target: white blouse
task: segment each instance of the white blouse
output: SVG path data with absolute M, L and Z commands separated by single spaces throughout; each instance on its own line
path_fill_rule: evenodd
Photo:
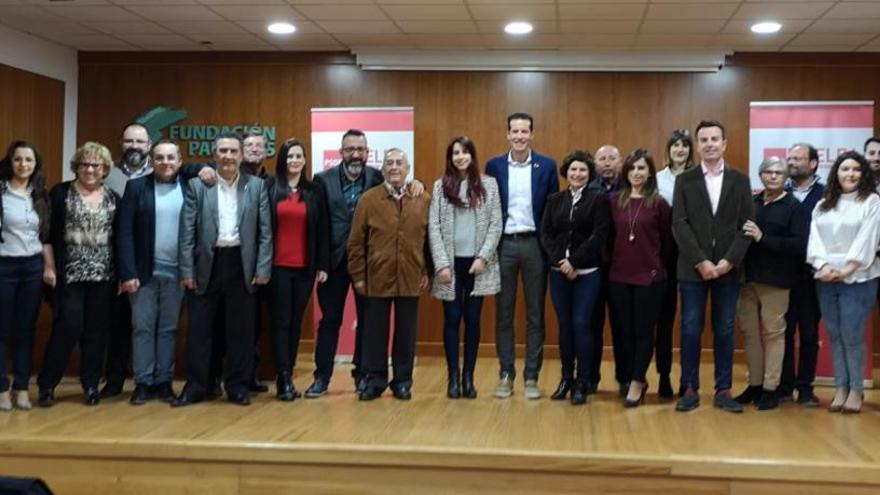
M 853 274 L 842 281 L 847 284 L 865 282 L 880 276 L 880 261 L 877 257 L 877 247 L 880 240 L 880 196 L 873 194 L 863 201 L 857 198 L 857 192 L 842 193 L 835 208 L 824 212 L 819 209 L 825 200 L 820 200 L 813 212 L 806 259 L 817 271 L 827 264 L 832 268 L 843 269 L 849 261 L 857 262 L 859 267 Z
M 673 203 L 674 185 L 675 187 L 676 176 L 672 173 L 670 168 L 668 166 L 656 174 L 656 179 L 658 192 L 671 207 Z

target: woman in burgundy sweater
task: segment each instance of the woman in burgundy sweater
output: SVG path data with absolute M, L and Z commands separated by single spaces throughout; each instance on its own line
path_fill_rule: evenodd
M 653 354 L 655 326 L 663 299 L 666 277 L 667 258 L 672 249 L 671 220 L 671 208 L 658 193 L 655 167 L 653 159 L 647 150 L 641 148 L 634 151 L 626 158 L 621 173 L 621 190 L 609 199 L 614 230 L 610 276 L 610 298 L 620 318 L 624 348 L 621 354 L 624 358 L 623 368 L 629 371 L 631 379 L 624 403 L 624 407 L 634 407 L 642 402 L 648 387 L 645 376 Z
M 278 400 L 291 401 L 300 396 L 291 382 L 299 345 L 302 321 L 315 281 L 321 283 L 326 280 L 329 262 L 329 236 L 327 228 L 327 205 L 323 188 L 307 178 L 305 153 L 303 144 L 294 138 L 283 143 L 277 156 L 276 176 L 268 178 L 265 185 L 270 199 L 274 244 L 274 256 L 271 280 L 269 286 L 274 358 L 277 372 L 276 387 Z

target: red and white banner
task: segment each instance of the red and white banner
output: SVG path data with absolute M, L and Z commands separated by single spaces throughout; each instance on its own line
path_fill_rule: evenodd
M 757 170 L 765 157 L 776 156 L 785 159 L 788 149 L 795 143 L 809 143 L 819 151 L 818 175 L 825 181 L 829 169 L 838 155 L 849 150 L 861 151 L 865 140 L 873 135 L 874 102 L 870 101 L 808 102 L 750 102 L 750 141 L 749 168 L 752 187 L 755 191 L 763 188 Z
M 750 102 L 750 135 L 749 172 L 753 190 L 763 189 L 758 173 L 759 166 L 766 157 L 775 156 L 785 159 L 788 148 L 797 143 L 809 143 L 819 151 L 818 173 L 823 183 L 827 183 L 828 171 L 839 154 L 851 150 L 862 151 L 865 140 L 874 134 L 874 105 L 872 101 L 792 102 Z M 833 379 L 834 371 L 830 353 L 830 342 L 824 323 L 820 323 L 819 334 L 820 347 L 817 368 L 817 376 L 820 381 L 828 383 Z M 865 329 L 866 354 L 864 376 L 866 384 L 872 384 L 873 340 L 872 336 L 873 318 L 870 318 Z
M 342 135 L 349 129 L 358 129 L 365 133 L 369 150 L 367 165 L 380 170 L 385 151 L 391 148 L 399 148 L 407 154 L 410 164 L 409 179 L 413 177 L 415 165 L 414 146 L 414 111 L 412 107 L 380 107 L 378 108 L 313 108 L 311 112 L 312 142 L 312 172 L 326 170 L 338 164 L 341 160 L 340 152 Z M 350 290 L 347 296 L 342 326 L 340 330 L 337 351 L 337 360 L 348 361 L 353 356 L 357 322 L 353 292 Z M 320 307 L 317 303 L 317 296 L 313 293 L 314 325 L 316 334 L 321 317 Z

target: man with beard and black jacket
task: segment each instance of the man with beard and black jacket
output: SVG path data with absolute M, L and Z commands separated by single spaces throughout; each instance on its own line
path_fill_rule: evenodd
M 128 374 L 132 346 L 131 341 L 132 330 L 130 305 L 127 294 L 120 294 L 113 304 L 113 322 L 107 349 L 105 373 L 105 383 L 100 395 L 105 398 L 116 396 L 122 393 L 125 380 Z M 119 197 L 123 196 L 128 181 L 151 174 L 153 170 L 149 155 L 152 144 L 146 127 L 138 123 L 131 123 L 125 126 L 120 143 L 122 155 L 105 179 L 105 184 Z

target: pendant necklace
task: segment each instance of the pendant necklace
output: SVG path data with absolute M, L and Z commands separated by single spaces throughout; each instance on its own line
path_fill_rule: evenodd
M 635 238 L 634 227 L 641 209 L 642 203 L 640 202 L 637 208 L 635 215 L 633 217 L 631 210 L 631 203 L 627 205 L 627 209 L 629 224 L 629 233 L 628 238 L 629 242 L 634 242 Z

